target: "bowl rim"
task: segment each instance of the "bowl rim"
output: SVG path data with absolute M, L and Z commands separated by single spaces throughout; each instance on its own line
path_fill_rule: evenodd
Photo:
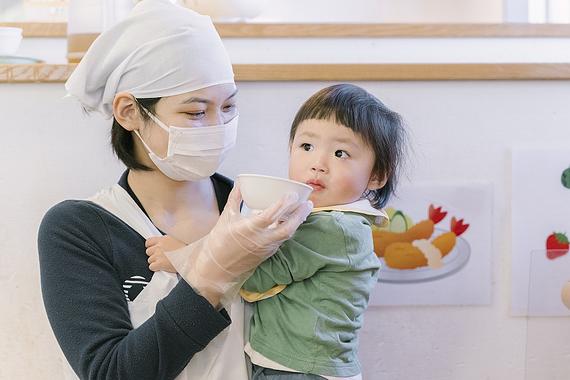
M 236 177 L 239 179 L 241 177 L 245 177 L 262 178 L 280 181 L 281 182 L 292 183 L 300 185 L 303 187 L 312 191 L 313 189 L 312 187 L 304 183 L 286 178 L 279 177 L 266 175 L 256 174 L 240 174 Z

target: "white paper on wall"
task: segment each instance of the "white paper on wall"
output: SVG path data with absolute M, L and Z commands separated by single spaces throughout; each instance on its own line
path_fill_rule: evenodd
M 411 219 L 405 223 L 408 232 L 421 224 L 432 223 L 427 220 L 437 219 L 433 234 L 426 238 L 434 245 L 445 250 L 440 242 L 455 238 L 452 248 L 442 259 L 441 265 L 423 265 L 410 270 L 391 267 L 387 264 L 399 266 L 397 261 L 391 263 L 389 251 L 399 247 L 391 244 L 386 246 L 382 260 L 385 265 L 381 270 L 378 284 L 370 299 L 370 305 L 480 305 L 489 304 L 491 299 L 492 209 L 492 188 L 489 183 L 478 182 L 462 183 L 453 184 L 439 184 L 423 183 L 401 188 L 398 192 L 398 197 L 391 200 L 388 207 L 398 210 Z M 412 249 L 406 242 L 399 246 L 403 251 Z M 390 223 L 395 223 L 396 231 L 400 228 L 395 214 Z M 439 244 L 433 239 L 441 239 Z M 411 242 L 412 246 L 419 244 Z
M 570 255 L 563 254 L 551 259 L 553 251 L 549 252 L 546 250 L 535 250 L 530 253 L 528 284 L 528 303 L 527 314 L 530 316 L 545 316 L 570 317 Z
M 568 244 L 566 240 L 566 232 L 570 232 L 570 149 L 562 148 L 537 149 L 533 148 L 515 148 L 512 152 L 512 302 L 512 314 L 517 316 L 526 315 L 559 316 L 562 310 L 559 300 L 559 289 L 553 296 L 553 285 L 548 281 L 559 277 L 560 268 L 565 262 L 564 258 L 568 253 Z M 529 311 L 529 279 L 533 280 L 532 287 L 533 294 L 541 294 L 544 302 L 539 302 L 535 297 Z
M 525 352 L 526 356 L 525 380 L 567 379 L 570 372 L 570 362 L 567 357 L 570 350 L 570 330 L 568 326 L 570 322 L 570 255 L 557 251 L 542 249 L 542 250 L 531 251 L 528 289 L 528 310 L 527 315 L 533 318 L 526 318 L 527 324 Z M 537 317 L 558 317 L 556 318 L 535 318 Z

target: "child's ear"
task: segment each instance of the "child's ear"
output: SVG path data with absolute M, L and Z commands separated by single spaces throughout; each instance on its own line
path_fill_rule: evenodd
M 377 175 L 371 177 L 369 182 L 367 186 L 367 190 L 377 190 L 382 188 L 386 185 L 387 181 L 387 177 L 383 177 L 381 180 Z

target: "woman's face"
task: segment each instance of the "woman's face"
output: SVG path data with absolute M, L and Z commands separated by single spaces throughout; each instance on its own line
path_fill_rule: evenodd
M 225 124 L 237 116 L 238 112 L 236 102 L 237 89 L 234 83 L 217 85 L 179 95 L 162 98 L 155 104 L 154 115 L 166 125 L 184 128 L 215 126 Z M 168 146 L 168 132 L 151 120 L 147 120 L 138 131 L 151 150 L 161 157 L 165 157 Z M 143 159 L 146 163 L 146 152 L 143 147 Z

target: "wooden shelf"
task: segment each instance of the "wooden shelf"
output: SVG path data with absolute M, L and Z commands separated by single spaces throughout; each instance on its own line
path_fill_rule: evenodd
M 30 22 L 26 23 L 6 22 L 2 22 L 0 26 L 18 27 L 23 29 L 23 37 L 58 38 L 65 38 L 67 33 L 67 23 L 52 23 Z
M 459 80 L 570 80 L 570 64 L 533 64 L 237 64 L 233 66 L 237 81 L 436 81 Z M 0 65 L 0 83 L 60 83 L 65 82 L 73 71 L 76 65 L 34 64 L 36 65 Z
M 233 65 L 237 81 L 420 81 L 473 80 L 570 80 L 570 64 L 267 64 L 241 65 Z
M 419 38 L 428 37 L 432 38 L 501 37 L 570 37 L 570 25 L 560 24 L 556 25 L 552 24 L 254 24 L 215 24 L 221 37 L 275 38 L 286 37 L 297 38 L 301 37 L 324 38 L 340 38 L 344 37 L 363 38 Z
M 0 83 L 61 83 L 66 81 L 74 70 L 76 65 L 56 64 L 0 64 Z
M 221 36 L 225 38 L 341 38 L 383 38 L 395 37 L 400 38 L 420 38 L 424 37 L 441 38 L 521 37 L 570 37 L 570 24 L 371 24 L 305 23 L 297 24 L 275 23 L 217 23 L 216 26 Z M 30 22 L 28 23 L 0 23 L 0 26 L 13 26 L 23 28 L 24 37 L 66 37 L 67 23 L 38 23 Z

